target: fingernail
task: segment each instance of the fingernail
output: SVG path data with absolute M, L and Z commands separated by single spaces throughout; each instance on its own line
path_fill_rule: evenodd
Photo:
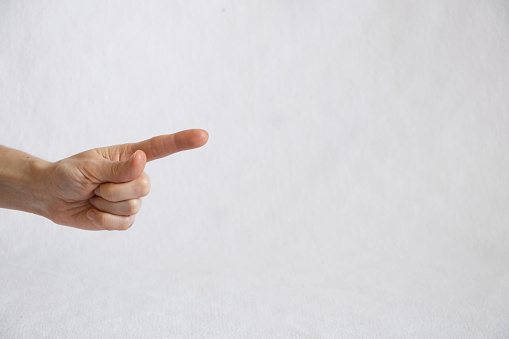
M 95 195 L 100 197 L 101 196 L 100 191 L 100 186 L 98 186 L 94 191 L 94 193 Z
M 90 220 L 95 221 L 95 212 L 91 209 L 87 212 L 87 216 Z
M 90 198 L 89 201 L 92 205 L 93 205 L 97 197 L 98 196 L 94 196 Z

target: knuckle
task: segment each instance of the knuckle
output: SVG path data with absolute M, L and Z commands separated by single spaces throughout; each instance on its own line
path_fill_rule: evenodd
M 130 227 L 126 224 L 122 224 L 115 230 L 121 231 L 125 231 Z
M 153 154 L 155 158 L 159 158 L 164 156 L 164 144 L 161 139 L 162 138 L 154 137 L 149 140 L 149 151 Z
M 120 224 L 118 230 L 122 231 L 126 231 L 127 230 L 132 226 L 134 222 L 134 218 L 132 217 L 127 217 L 129 218 L 124 218 Z
M 141 204 L 140 199 L 134 199 L 127 201 L 127 210 L 129 215 L 137 214 L 141 206 Z
M 138 191 L 139 195 L 143 197 L 149 194 L 151 187 L 150 179 L 145 175 L 146 176 L 142 176 L 139 180 L 138 187 Z

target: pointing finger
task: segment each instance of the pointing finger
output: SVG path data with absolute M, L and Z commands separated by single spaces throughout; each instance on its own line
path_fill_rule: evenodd
M 200 147 L 206 144 L 208 140 L 208 134 L 205 130 L 195 129 L 191 129 L 172 134 L 157 136 L 147 140 L 136 143 L 126 144 L 128 149 L 128 153 L 132 153 L 138 150 L 143 150 L 147 156 L 147 162 L 165 157 L 180 151 L 188 150 Z

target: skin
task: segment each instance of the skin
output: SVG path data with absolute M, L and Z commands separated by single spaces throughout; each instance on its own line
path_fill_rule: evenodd
M 177 152 L 202 147 L 208 140 L 208 134 L 205 130 L 193 129 L 172 134 L 159 136 L 137 143 L 131 143 L 89 150 L 53 163 L 36 158 L 20 151 L 0 146 L 0 207 L 19 210 L 37 214 L 47 218 L 58 224 L 86 230 L 126 230 L 132 225 L 141 205 L 141 199 L 150 192 L 150 179 L 144 171 L 147 162 L 165 157 Z

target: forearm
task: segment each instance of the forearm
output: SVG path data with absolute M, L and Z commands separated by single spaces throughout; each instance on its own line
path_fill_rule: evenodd
M 41 172 L 49 163 L 20 151 L 0 146 L 0 208 L 5 208 L 23 211 L 45 216 L 47 215 L 44 202 L 44 184 L 41 180 Z

